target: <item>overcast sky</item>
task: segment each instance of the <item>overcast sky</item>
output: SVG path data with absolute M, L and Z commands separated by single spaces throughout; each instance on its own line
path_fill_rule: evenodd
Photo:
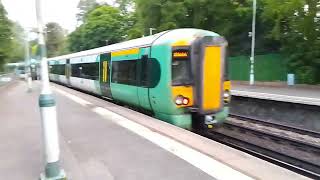
M 80 0 L 42 0 L 43 8 L 43 19 L 45 23 L 50 22 L 55 22 L 59 23 L 62 27 L 70 32 L 75 29 L 77 23 L 76 19 L 76 15 L 78 11 L 77 6 Z M 27 28 L 32 27 L 36 27 L 35 1 L 36 0 L 2 0 L 3 5 L 4 5 L 9 17 L 11 20 L 19 22 L 23 27 Z M 98 2 L 107 2 L 111 5 L 114 0 L 98 0 Z

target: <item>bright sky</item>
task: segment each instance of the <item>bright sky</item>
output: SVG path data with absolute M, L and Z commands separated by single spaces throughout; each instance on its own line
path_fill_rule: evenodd
M 68 30 L 68 32 L 72 32 L 76 27 L 77 22 L 76 19 L 76 15 L 78 11 L 77 6 L 80 0 L 42 0 L 43 10 L 43 19 L 45 23 L 50 22 L 56 22 L 60 24 L 63 28 Z M 2 0 L 3 5 L 4 5 L 9 17 L 11 20 L 19 22 L 22 26 L 26 28 L 33 27 L 37 26 L 36 20 L 35 5 L 35 0 Z M 96 0 L 99 2 L 108 2 L 112 5 L 115 0 Z

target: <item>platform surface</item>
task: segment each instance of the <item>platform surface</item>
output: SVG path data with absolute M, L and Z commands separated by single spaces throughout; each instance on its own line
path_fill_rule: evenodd
M 248 85 L 236 84 L 232 84 L 232 95 L 239 96 L 250 97 L 264 99 L 268 99 L 272 100 L 288 102 L 297 103 L 320 106 L 320 87 L 318 88 L 295 87 L 283 86 L 270 86 L 254 85 L 252 86 Z
M 94 180 L 109 179 L 132 180 L 139 179 L 158 180 L 229 179 L 262 179 L 270 177 L 274 179 L 306 179 L 294 173 L 240 152 L 235 153 L 233 149 L 226 147 L 202 137 L 144 115 L 140 114 L 106 101 L 57 85 L 52 84 L 54 92 L 56 98 L 60 136 L 62 166 L 71 180 Z M 0 89 L 0 142 L 0 179 L 21 180 L 36 180 L 43 169 L 44 163 L 41 133 L 41 123 L 38 105 L 39 83 L 34 83 L 32 92 L 28 94 L 25 82 L 18 81 Z M 131 118 L 136 120 L 131 122 Z

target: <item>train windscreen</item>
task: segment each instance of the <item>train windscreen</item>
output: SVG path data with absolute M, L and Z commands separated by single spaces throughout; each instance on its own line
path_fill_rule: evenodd
M 189 52 L 185 50 L 175 50 L 177 51 L 173 51 L 172 60 L 172 85 L 176 86 L 185 85 L 190 85 L 192 84 L 191 65 L 190 59 Z

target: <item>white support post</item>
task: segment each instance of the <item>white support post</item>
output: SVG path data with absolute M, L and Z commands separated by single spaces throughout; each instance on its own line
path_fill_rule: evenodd
M 27 83 L 28 88 L 27 92 L 31 92 L 32 90 L 32 81 L 30 68 L 31 68 L 30 60 L 29 47 L 29 39 L 28 32 L 24 33 L 26 34 L 25 45 L 25 79 Z
M 45 168 L 45 172 L 40 175 L 40 180 L 65 180 L 66 176 L 64 170 L 60 168 L 59 160 L 60 158 L 60 152 L 58 134 L 57 116 L 55 100 L 52 93 L 49 82 L 48 70 L 48 66 L 46 56 L 46 48 L 44 38 L 41 7 L 41 0 L 36 0 L 36 10 L 38 26 L 38 31 L 39 35 L 38 39 L 41 50 L 41 78 L 42 84 L 41 91 L 39 99 L 39 104 L 41 116 L 42 124 L 42 128 L 44 144 L 45 156 L 46 163 Z
M 153 35 L 153 30 L 157 30 L 154 28 L 149 28 L 149 35 Z
M 255 44 L 256 28 L 256 15 L 257 1 L 255 0 L 253 0 L 253 11 L 252 28 L 252 45 L 251 49 L 250 66 L 250 85 L 254 85 L 255 79 L 254 62 L 255 64 Z

